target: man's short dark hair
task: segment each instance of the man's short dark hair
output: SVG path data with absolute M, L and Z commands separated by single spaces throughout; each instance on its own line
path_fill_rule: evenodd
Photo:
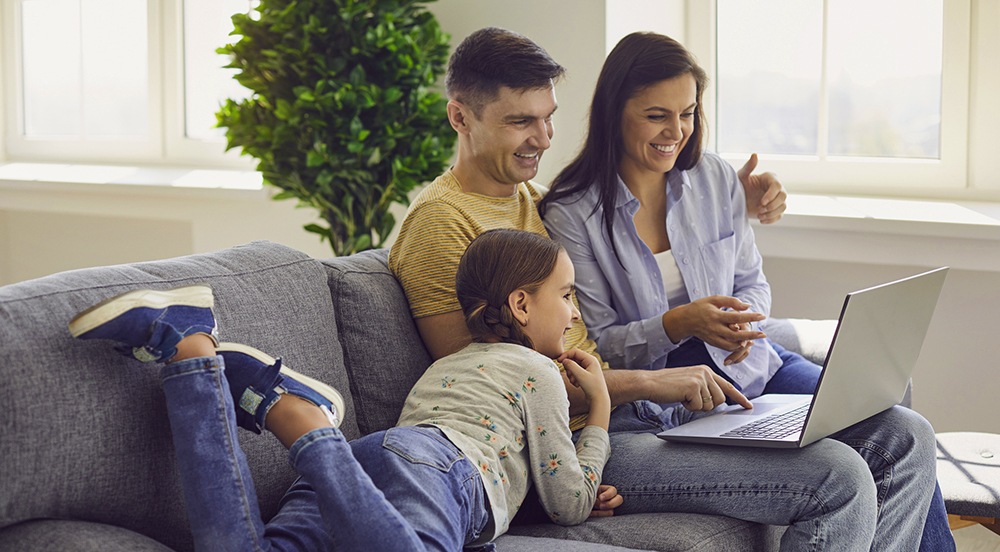
M 505 86 L 520 91 L 545 88 L 565 73 L 565 68 L 555 62 L 543 48 L 528 38 L 515 32 L 496 27 L 490 27 L 476 31 L 463 40 L 452 54 L 448 66 L 445 84 L 448 97 L 469 106 L 478 117 L 483 107 L 498 97 L 500 88 Z

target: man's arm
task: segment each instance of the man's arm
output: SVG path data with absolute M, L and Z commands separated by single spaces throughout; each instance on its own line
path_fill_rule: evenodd
M 472 342 L 471 336 L 461 310 L 457 310 L 439 314 L 414 319 L 421 337 L 429 353 L 434 361 L 448 355 L 459 351 Z
M 657 403 L 682 403 L 691 410 L 701 410 L 703 396 L 711 396 L 716 399 L 729 396 L 745 407 L 751 407 L 749 401 L 727 381 L 704 365 L 656 370 L 633 370 L 615 369 L 603 371 L 613 407 L 638 400 L 647 400 Z M 585 394 L 570 383 L 567 377 L 563 374 L 564 383 L 570 402 L 570 416 L 587 413 L 588 409 Z

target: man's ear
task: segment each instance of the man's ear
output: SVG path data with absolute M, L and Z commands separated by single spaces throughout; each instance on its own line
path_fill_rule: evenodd
M 527 325 L 528 319 L 528 304 L 530 301 L 530 295 L 521 288 L 510 293 L 508 297 L 507 303 L 515 319 L 522 326 Z
M 450 124 L 459 134 L 466 135 L 470 133 L 469 120 L 472 115 L 468 107 L 461 103 L 455 100 L 450 100 L 447 104 L 447 112 Z

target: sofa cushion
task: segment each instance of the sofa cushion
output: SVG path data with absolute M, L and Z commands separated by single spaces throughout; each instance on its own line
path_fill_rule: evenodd
M 601 544 L 559 539 L 519 536 L 504 534 L 495 541 L 497 552 L 632 552 L 639 552 L 635 549 L 618 547 Z
M 515 535 L 563 539 L 592 542 L 648 550 L 659 550 L 675 552 L 709 552 L 722 550 L 759 551 L 777 550 L 784 527 L 763 525 L 721 516 L 679 513 L 637 514 L 590 519 L 580 525 L 565 527 L 552 524 L 524 525 L 510 527 L 509 535 Z
M 40 520 L 22 523 L 0 531 L 0 550 L 43 552 L 63 552 L 70 550 L 77 552 L 171 552 L 170 548 L 150 538 L 129 530 L 106 524 L 78 521 L 59 520 Z
M 431 363 L 431 359 L 418 333 L 405 296 L 395 277 L 388 267 L 388 249 L 361 252 L 352 256 L 323 260 L 329 272 L 329 282 L 346 368 L 350 376 L 351 392 L 354 398 L 358 428 L 363 435 L 395 426 L 407 395 L 417 380 Z
M 203 282 L 211 285 L 216 295 L 216 313 L 222 340 L 244 343 L 284 358 L 290 367 L 344 390 L 348 413 L 342 429 L 351 438 L 358 436 L 325 270 L 320 263 L 300 252 L 273 243 L 258 242 L 222 251 L 154 262 L 71 271 L 0 288 L 0 394 L 7 402 L 0 412 L 0 528 L 26 520 L 41 518 L 75 519 L 109 523 L 139 532 L 178 550 L 190 549 L 192 545 L 156 364 L 143 364 L 115 353 L 108 341 L 81 341 L 70 338 L 66 323 L 79 311 L 109 297 L 140 287 L 165 288 Z M 240 443 L 250 464 L 264 520 L 274 515 L 280 498 L 295 478 L 283 447 L 273 437 L 240 432 Z

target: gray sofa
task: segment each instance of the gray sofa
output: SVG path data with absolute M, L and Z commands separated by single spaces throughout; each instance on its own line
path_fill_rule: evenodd
M 245 343 L 281 357 L 294 369 L 332 384 L 344 393 L 348 411 L 342 429 L 350 439 L 394 425 L 408 390 L 430 362 L 413 324 L 403 293 L 387 266 L 387 250 L 321 261 L 275 243 L 257 242 L 221 251 L 159 261 L 71 271 L 0 288 L 0 393 L 6 404 L 0 411 L 0 550 L 160 551 L 193 549 L 161 390 L 152 365 L 143 365 L 114 353 L 107 342 L 72 340 L 66 326 L 73 314 L 105 298 L 139 287 L 164 288 L 199 282 L 211 284 L 217 299 L 216 311 L 222 340 Z M 518 525 L 496 542 L 499 550 L 577 551 L 634 549 L 672 551 L 776 550 L 783 528 L 759 525 L 722 517 L 687 514 L 648 514 L 595 519 L 569 529 L 546 523 Z M 273 516 L 283 493 L 296 477 L 278 440 L 241 431 L 240 443 L 248 458 L 265 520 Z

